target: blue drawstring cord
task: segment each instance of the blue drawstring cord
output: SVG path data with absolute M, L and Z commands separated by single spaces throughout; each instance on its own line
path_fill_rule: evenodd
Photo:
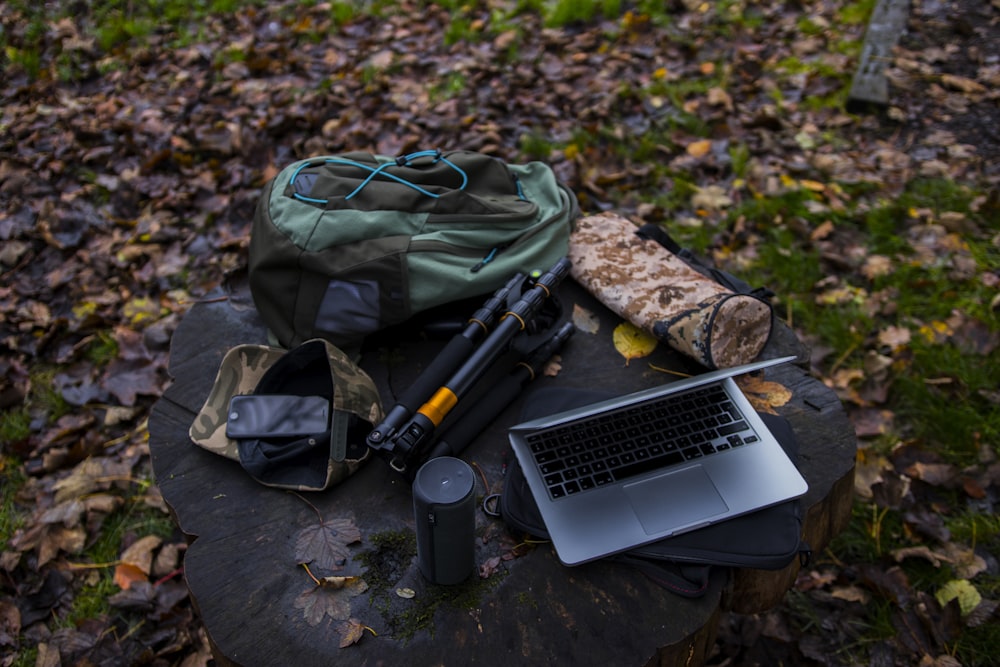
M 392 162 L 386 162 L 375 167 L 356 161 L 339 158 L 331 158 L 323 160 L 322 164 L 336 164 L 358 168 L 369 172 L 368 176 L 350 193 L 344 199 L 349 200 L 362 191 L 367 184 L 380 175 L 411 188 L 426 196 L 438 199 L 441 195 L 429 191 L 414 183 L 387 171 L 393 165 L 406 166 L 414 160 L 424 157 L 434 157 L 432 164 L 440 161 L 456 171 L 462 177 L 462 182 L 458 189 L 463 191 L 468 183 L 468 177 L 465 171 L 443 156 L 440 150 L 425 150 L 398 157 Z M 294 188 L 295 180 L 303 169 L 314 166 L 316 162 L 305 162 L 293 171 L 289 184 Z M 309 197 L 294 191 L 293 196 L 302 201 L 321 204 L 326 204 L 328 200 Z

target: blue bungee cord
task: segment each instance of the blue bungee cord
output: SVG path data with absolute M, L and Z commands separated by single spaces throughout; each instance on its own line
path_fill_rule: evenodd
M 425 157 L 434 157 L 432 164 L 440 161 L 456 171 L 462 177 L 462 182 L 458 189 L 463 191 L 468 183 L 468 177 L 465 171 L 443 156 L 440 150 L 425 150 L 398 157 L 393 162 L 386 162 L 375 167 L 359 162 L 342 158 L 328 158 L 322 161 L 323 164 L 336 164 L 358 168 L 369 172 L 368 176 L 350 193 L 344 199 L 348 200 L 360 193 L 369 182 L 380 175 L 411 188 L 426 196 L 437 199 L 441 196 L 426 189 L 410 181 L 391 173 L 387 169 L 392 166 L 407 166 L 414 160 Z M 296 168 L 291 177 L 290 184 L 294 187 L 295 180 L 303 169 L 315 166 L 316 162 L 306 161 Z M 302 201 L 313 203 L 326 204 L 328 200 L 309 197 L 294 191 L 293 196 Z

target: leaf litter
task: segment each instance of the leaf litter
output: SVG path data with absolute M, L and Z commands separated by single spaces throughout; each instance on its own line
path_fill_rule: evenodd
M 480 150 L 513 160 L 534 135 L 553 136 L 567 146 L 549 156 L 556 173 L 577 191 L 585 208 L 631 207 L 652 221 L 665 216 L 661 205 L 638 201 L 640 192 L 684 196 L 676 224 L 709 229 L 724 211 L 743 200 L 808 190 L 816 213 L 844 205 L 833 181 L 865 184 L 891 197 L 913 174 L 990 182 L 993 195 L 977 204 L 984 212 L 1000 213 L 997 197 L 1000 64 L 990 53 L 998 39 L 997 4 L 963 0 L 915 5 L 907 36 L 888 63 L 894 126 L 805 104 L 832 91 L 830 77 L 790 75 L 780 81 L 769 66 L 787 56 L 818 57 L 841 72 L 854 62 L 825 46 L 822 32 L 803 38 L 799 24 L 837 24 L 844 3 L 756 3 L 768 20 L 721 44 L 706 29 L 714 14 L 698 3 L 678 3 L 670 10 L 679 32 L 666 40 L 639 14 L 562 29 L 542 29 L 536 16 L 483 41 L 443 44 L 449 14 L 436 8 L 333 26 L 324 5 L 256 8 L 205 21 L 200 34 L 179 47 L 161 32 L 125 52 L 103 53 L 84 29 L 85 17 L 65 18 L 46 26 L 43 75 L 34 80 L 6 61 L 0 89 L 0 341 L 0 410 L 26 408 L 27 434 L 3 441 L 1 471 L 17 457 L 26 480 L 13 502 L 25 515 L 0 558 L 0 653 L 34 644 L 39 664 L 129 662 L 140 656 L 208 664 L 209 647 L 180 580 L 185 540 L 128 534 L 119 545 L 114 609 L 133 612 L 133 626 L 106 615 L 56 627 L 96 571 L 78 559 L 116 513 L 134 502 L 167 512 L 150 478 L 144 417 L 165 386 L 169 337 L 187 308 L 229 277 L 245 271 L 249 222 L 261 187 L 281 166 L 299 157 L 359 148 L 393 154 L 426 145 Z M 864 526 L 876 535 L 882 510 L 897 508 L 914 545 L 890 552 L 878 567 L 829 564 L 802 571 L 795 590 L 823 620 L 818 631 L 803 626 L 787 605 L 756 618 L 725 617 L 714 662 L 840 665 L 843 646 L 858 645 L 862 608 L 874 598 L 894 601 L 890 621 L 898 635 L 881 639 L 868 651 L 873 664 L 951 664 L 946 653 L 962 626 L 995 622 L 996 601 L 975 596 L 977 577 L 997 571 L 996 557 L 954 540 L 927 509 L 941 503 L 940 489 L 955 489 L 990 508 L 1000 481 L 994 443 L 982 443 L 980 465 L 961 470 L 904 441 L 888 457 L 871 452 L 866 441 L 899 431 L 899 418 L 881 407 L 893 379 L 877 355 L 864 373 L 835 369 L 824 379 L 843 399 L 861 437 L 856 488 L 879 512 Z M 964 213 L 914 210 L 911 241 L 922 268 L 964 278 L 974 271 L 961 240 L 972 224 Z M 598 132 L 613 118 L 616 132 L 640 134 L 668 123 L 672 138 L 654 151 L 691 181 L 686 191 L 651 179 L 644 159 L 571 142 L 575 132 Z M 997 348 L 996 333 L 956 313 L 954 321 L 893 327 L 874 333 L 879 355 L 892 359 L 921 335 L 984 357 Z M 871 281 L 892 271 L 898 261 L 822 225 L 805 231 L 833 265 Z M 346 525 L 320 521 L 297 541 L 297 559 L 337 570 L 352 536 Z M 332 593 L 358 590 L 354 582 L 336 590 L 320 585 L 304 590 L 301 610 L 312 619 L 336 621 L 345 646 L 362 637 L 364 628 Z M 722 62 L 727 76 L 675 106 L 665 94 L 616 98 L 607 91 L 713 78 Z M 955 570 L 957 582 L 930 594 L 914 586 L 898 564 L 913 559 Z M 850 288 L 853 282 L 835 280 L 816 292 L 829 303 L 863 302 L 881 311 L 893 308 L 893 296 Z M 740 187 L 720 177 L 738 140 L 755 153 Z M 49 369 L 59 407 L 43 407 L 39 368 Z M 756 250 L 753 242 L 718 252 L 736 268 Z M 0 18 L 4 34 L 24 35 L 26 17 L 15 11 Z M 820 143 L 824 133 L 850 133 L 843 150 L 828 150 Z M 440 72 L 458 73 L 458 95 L 440 94 Z M 689 119 L 713 128 L 711 141 L 684 127 Z M 780 392 L 762 386 L 763 404 L 780 405 Z M 59 79 L 57 54 L 80 78 Z M 954 377 L 927 378 L 944 391 L 955 387 Z M 999 279 L 995 271 L 978 277 L 996 290 Z M 219 44 L 242 58 L 219 58 Z M 984 397 L 1000 407 L 1000 391 Z

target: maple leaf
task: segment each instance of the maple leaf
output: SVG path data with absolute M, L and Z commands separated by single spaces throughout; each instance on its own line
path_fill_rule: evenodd
M 331 588 L 320 585 L 306 590 L 296 598 L 293 604 L 295 608 L 301 610 L 306 621 L 310 625 L 315 627 L 326 617 L 336 620 L 348 620 L 350 616 L 350 599 L 367 591 L 368 585 L 361 578 L 353 578 L 345 586 L 338 588 Z
M 365 634 L 365 626 L 358 620 L 353 618 L 346 623 L 342 623 L 340 627 L 340 648 L 346 648 L 358 643 Z
M 300 530 L 295 539 L 295 556 L 298 563 L 310 563 L 329 571 L 342 570 L 350 555 L 348 545 L 361 541 L 361 533 L 351 519 L 331 519 L 310 525 Z

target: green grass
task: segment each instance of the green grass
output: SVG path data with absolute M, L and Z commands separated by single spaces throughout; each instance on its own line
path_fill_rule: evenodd
M 17 502 L 17 496 L 27 479 L 18 460 L 12 457 L 4 456 L 0 459 L 0 548 L 4 548 L 17 530 L 25 524 L 25 512 Z
M 70 607 L 59 619 L 59 624 L 65 627 L 73 627 L 83 620 L 111 615 L 117 612 L 109 605 L 109 598 L 121 590 L 114 580 L 114 564 L 119 560 L 127 537 L 142 537 L 154 535 L 167 540 L 175 533 L 175 526 L 170 516 L 144 505 L 139 494 L 149 484 L 142 484 L 127 495 L 124 507 L 106 518 L 94 542 L 77 557 L 70 557 L 75 563 L 96 565 L 97 576 L 90 579 L 77 577 L 78 582 L 82 580 L 87 582 L 77 588 Z M 144 621 L 141 617 L 124 619 L 136 623 Z
M 922 542 L 912 536 L 904 526 L 900 512 L 858 500 L 854 503 L 853 518 L 847 529 L 835 538 L 827 550 L 839 561 L 854 566 L 866 563 L 876 563 L 886 568 L 896 564 L 889 552 L 907 546 L 921 546 Z M 853 656 L 856 661 L 864 657 L 866 645 L 882 640 L 890 640 L 898 632 L 891 619 L 899 605 L 898 601 L 873 594 L 871 600 L 859 609 L 861 613 L 856 644 L 845 644 L 842 650 L 845 656 Z M 1000 644 L 1000 632 L 996 623 L 986 623 L 977 627 L 964 627 L 959 635 L 947 648 L 963 665 L 990 665 Z M 946 519 L 952 541 L 969 547 L 984 546 L 994 554 L 1000 543 L 1000 520 L 994 515 L 969 512 Z M 947 582 L 959 576 L 950 564 L 944 562 L 939 568 L 923 558 L 915 557 L 903 560 L 899 565 L 913 591 L 925 591 L 932 595 Z M 793 591 L 789 595 L 789 606 L 801 627 L 808 625 L 812 601 L 808 594 Z M 984 599 L 996 599 L 1000 591 L 1000 578 L 995 574 L 979 574 L 972 582 Z M 819 622 L 814 613 L 811 622 Z
M 91 38 L 98 52 L 105 55 L 118 54 L 126 46 L 145 46 L 155 34 L 165 34 L 177 43 L 183 43 L 190 32 L 198 33 L 207 18 L 221 18 L 254 6 L 266 6 L 263 0 L 148 0 L 140 2 L 129 0 L 96 0 L 83 6 L 66 2 L 50 3 L 33 3 L 26 0 L 12 0 L 5 4 L 4 11 L 24 18 L 27 29 L 20 35 L 10 35 L 0 32 L 0 65 L 21 70 L 33 78 L 54 75 L 61 80 L 70 81 L 88 78 L 95 73 L 90 63 L 102 60 L 88 55 L 85 60 L 73 51 L 64 49 L 61 43 L 50 42 L 50 26 L 70 17 L 79 29 L 83 39 Z M 101 67 L 111 67 L 106 61 Z

